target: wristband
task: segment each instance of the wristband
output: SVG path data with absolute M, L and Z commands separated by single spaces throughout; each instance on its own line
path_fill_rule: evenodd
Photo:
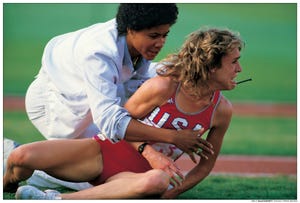
M 144 143 L 140 145 L 139 144 L 138 151 L 141 155 L 142 154 L 146 145 L 148 145 L 148 143 L 146 142 Z

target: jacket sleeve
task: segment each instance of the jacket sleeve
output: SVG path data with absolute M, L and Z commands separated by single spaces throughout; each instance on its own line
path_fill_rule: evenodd
M 100 133 L 113 142 L 117 142 L 120 140 L 124 139 L 125 134 L 126 130 L 131 118 L 127 110 L 121 106 L 121 98 L 117 96 L 119 76 L 117 65 L 112 59 L 105 55 L 97 53 L 93 55 L 86 59 L 86 65 L 87 67 L 84 72 L 84 76 L 87 94 L 94 122 L 99 129 Z

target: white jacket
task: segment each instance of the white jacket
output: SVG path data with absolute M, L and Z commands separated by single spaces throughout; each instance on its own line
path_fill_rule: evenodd
M 70 138 L 75 137 L 93 122 L 99 130 L 99 133 L 103 134 L 113 142 L 117 142 L 124 138 L 126 129 L 131 118 L 128 112 L 122 107 L 127 98 L 149 77 L 148 70 L 150 62 L 144 59 L 139 63 L 135 72 L 128 50 L 125 36 L 118 36 L 115 18 L 105 23 L 99 23 L 80 30 L 55 37 L 46 46 L 42 59 L 42 67 L 40 73 L 49 77 L 47 88 L 51 93 L 50 111 L 56 115 L 52 117 L 51 126 L 52 124 L 51 134 Z M 54 126 L 63 126 L 64 129 L 59 129 Z

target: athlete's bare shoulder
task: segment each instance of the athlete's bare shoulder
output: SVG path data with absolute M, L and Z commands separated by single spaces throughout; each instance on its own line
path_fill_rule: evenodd
M 216 109 L 216 112 L 214 118 L 214 123 L 215 125 L 219 125 L 228 124 L 226 123 L 230 122 L 233 110 L 232 103 L 226 98 L 222 95 L 221 96 L 220 101 Z
M 164 95 L 167 97 L 176 91 L 177 85 L 178 87 L 178 82 L 176 82 L 173 78 L 169 77 L 160 76 L 156 76 L 146 81 L 144 85 L 148 86 L 148 88 L 150 88 L 153 93 L 153 94 L 160 95 Z
M 221 95 L 219 107 L 221 112 L 222 111 L 224 113 L 228 112 L 227 113 L 233 112 L 232 111 L 233 109 L 232 104 L 227 98 L 222 95 Z
M 128 100 L 125 105 L 125 108 L 130 112 L 132 117 L 136 118 L 140 118 L 144 116 L 151 111 L 156 107 L 159 106 L 165 102 L 169 99 L 170 95 L 174 91 L 174 82 L 170 79 L 166 77 L 157 76 L 148 80 L 142 85 L 138 89 Z

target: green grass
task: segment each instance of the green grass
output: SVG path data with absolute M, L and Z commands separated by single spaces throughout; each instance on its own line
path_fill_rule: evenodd
M 185 37 L 191 32 L 203 26 L 211 26 L 226 27 L 239 32 L 246 43 L 246 47 L 242 52 L 241 62 L 243 70 L 238 79 L 252 77 L 253 81 L 242 85 L 233 91 L 224 93 L 231 101 L 281 102 L 296 103 L 297 69 L 297 3 L 256 3 L 249 4 L 239 3 L 235 4 L 225 3 L 179 3 L 179 17 L 177 22 L 172 28 L 166 43 L 156 60 L 164 58 L 168 53 L 173 52 L 180 47 Z M 3 7 L 3 43 L 4 47 L 3 54 L 3 91 L 4 95 L 13 94 L 24 95 L 28 86 L 40 68 L 42 52 L 48 40 L 57 35 L 68 32 L 99 22 L 103 22 L 115 16 L 118 4 L 68 4 L 64 3 L 56 4 L 32 3 L 28 4 L 20 3 L 5 3 Z
M 252 155 L 263 155 L 286 156 L 297 156 L 297 118 L 266 117 L 268 118 L 260 117 L 243 117 L 233 116 L 231 124 L 225 136 L 223 147 L 221 152 L 224 154 L 236 154 L 243 155 L 241 154 Z
M 3 114 L 3 136 L 7 138 L 9 138 L 18 142 L 22 144 L 40 140 L 41 140 L 45 139 L 43 137 L 33 125 L 29 120 L 25 112 L 21 111 L 4 111 Z
M 218 175 L 210 175 L 199 184 L 194 187 L 193 189 L 181 194 L 177 199 L 187 199 L 191 200 L 195 199 L 212 200 L 229 200 L 227 199 L 236 200 L 297 200 L 297 181 L 296 177 L 284 176 L 262 177 L 244 177 L 240 176 Z M 14 199 L 14 193 L 4 193 L 4 199 Z M 72 192 L 72 190 L 68 190 L 64 188 L 59 188 L 58 190 L 64 193 L 68 192 Z
M 184 193 L 179 196 L 179 199 L 207 199 L 211 200 L 214 199 L 218 200 L 223 199 L 246 200 L 272 200 L 279 199 L 283 200 L 292 199 L 297 199 L 297 182 L 296 177 L 283 176 L 265 177 L 241 177 L 235 176 L 215 175 L 211 175 L 205 179 L 193 189 Z

